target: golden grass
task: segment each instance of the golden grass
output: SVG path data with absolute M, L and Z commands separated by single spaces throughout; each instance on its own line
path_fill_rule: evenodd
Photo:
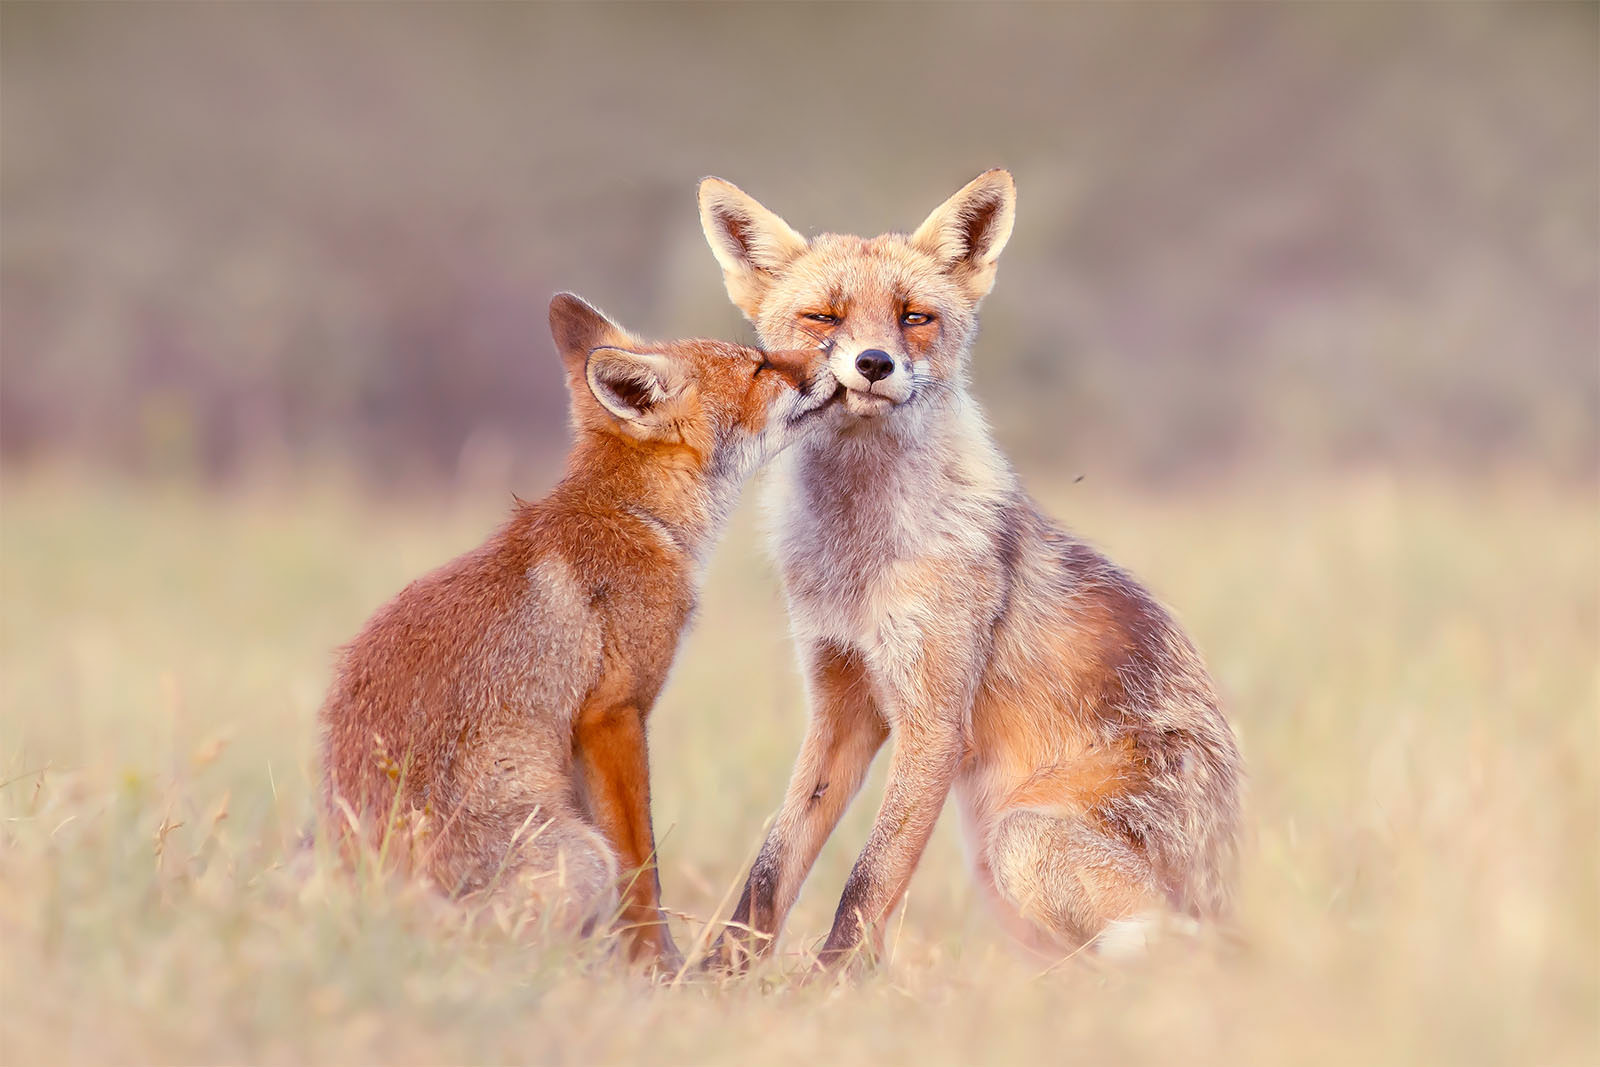
M 332 487 L 225 495 L 16 473 L 6 476 L 0 528 L 0 1016 L 0 1061 L 853 1063 L 1178 1062 L 1581 1062 L 1595 1055 L 1599 960 L 1596 734 L 1600 526 L 1594 490 L 1362 480 L 1163 496 L 1076 485 L 1041 493 L 1047 505 L 1148 580 L 1195 632 L 1229 697 L 1251 771 L 1250 838 L 1236 928 L 1113 967 L 1081 957 L 1053 970 L 1013 952 L 974 898 L 952 819 L 942 823 L 891 931 L 893 961 L 859 985 L 799 981 L 875 808 L 876 776 L 824 853 L 789 924 L 784 957 L 747 980 L 656 988 L 619 972 L 600 947 L 508 935 L 390 884 L 342 875 L 322 857 L 307 876 L 285 869 L 313 807 L 314 718 L 334 646 L 402 582 L 479 539 L 505 500 L 380 502 Z M 739 877 L 781 792 L 804 718 L 778 592 L 746 506 L 712 568 L 699 619 L 651 725 L 666 903 L 701 923 Z

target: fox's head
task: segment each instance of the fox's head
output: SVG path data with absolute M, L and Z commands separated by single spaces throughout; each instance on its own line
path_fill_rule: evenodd
M 698 186 L 703 231 L 723 271 L 729 296 L 758 330 L 763 344 L 784 349 L 817 344 L 829 351 L 829 367 L 845 391 L 843 408 L 860 419 L 874 418 L 908 406 L 963 378 L 978 306 L 993 286 L 998 257 L 1013 230 L 1016 191 L 1010 173 L 999 168 L 985 172 L 941 205 L 912 234 L 890 233 L 872 239 L 825 233 L 807 241 L 783 220 L 732 184 L 710 176 Z
M 739 481 L 794 438 L 809 415 L 826 405 L 838 391 L 825 354 L 811 346 L 803 350 L 767 352 L 717 340 L 640 341 L 574 294 L 562 292 L 552 299 L 549 316 L 552 334 L 567 373 L 574 425 L 580 436 L 596 434 L 653 451 L 703 477 Z

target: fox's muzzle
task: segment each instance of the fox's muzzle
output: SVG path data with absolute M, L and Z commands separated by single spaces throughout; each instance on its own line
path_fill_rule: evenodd
M 904 354 L 896 354 L 886 347 L 869 347 L 852 351 L 848 348 L 834 348 L 828 365 L 838 381 L 849 393 L 844 404 L 853 414 L 865 416 L 883 413 L 910 400 L 915 391 L 911 362 Z

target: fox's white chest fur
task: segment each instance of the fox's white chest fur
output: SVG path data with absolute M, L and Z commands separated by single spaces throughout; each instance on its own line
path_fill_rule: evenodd
M 783 576 L 796 638 L 859 650 L 871 662 L 903 661 L 918 654 L 922 634 L 963 608 L 936 600 L 926 579 L 929 566 L 948 565 L 951 572 L 982 573 L 995 557 L 999 511 L 1016 490 L 1014 476 L 992 443 L 973 402 L 960 395 L 919 412 L 900 427 L 851 427 L 802 445 L 784 457 L 770 483 L 768 502 L 775 551 Z M 981 610 L 982 590 L 974 590 L 973 610 Z

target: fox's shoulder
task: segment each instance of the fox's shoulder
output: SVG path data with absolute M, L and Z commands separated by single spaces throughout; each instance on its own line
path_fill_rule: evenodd
M 670 515 L 655 514 L 646 508 L 608 500 L 603 507 L 584 493 L 559 494 L 536 505 L 529 505 L 511 527 L 512 535 L 528 545 L 529 566 L 548 559 L 552 568 L 564 569 L 565 577 L 596 592 L 645 585 L 671 596 L 691 596 L 695 561 Z
M 347 659 L 380 647 L 387 651 L 405 645 L 420 655 L 429 649 L 445 655 L 458 655 L 466 642 L 515 609 L 528 564 L 505 545 L 502 530 L 484 543 L 413 580 L 373 613 L 356 638 L 346 646 Z

